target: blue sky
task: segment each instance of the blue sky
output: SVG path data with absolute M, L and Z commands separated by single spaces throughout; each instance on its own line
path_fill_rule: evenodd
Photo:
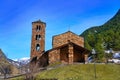
M 30 55 L 31 40 L 31 36 L 32 22 L 40 19 L 41 20 L 47 24 L 46 29 L 46 50 L 51 49 L 52 47 L 52 36 L 63 33 L 69 30 L 69 29 L 75 33 L 79 35 L 80 34 L 87 29 L 94 26 L 98 26 L 103 24 L 108 20 L 113 17 L 120 7 L 120 1 L 118 0 L 0 0 L 0 47 L 7 56 L 12 59 L 22 58 L 25 57 L 29 57 Z

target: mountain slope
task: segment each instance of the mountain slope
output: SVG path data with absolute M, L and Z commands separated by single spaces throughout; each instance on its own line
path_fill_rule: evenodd
M 49 79 L 58 80 L 93 80 L 95 79 L 94 75 L 95 76 L 94 72 L 94 68 L 93 66 L 95 65 L 91 64 L 84 64 L 86 65 L 82 64 L 84 65 L 78 64 L 77 65 L 73 64 L 75 65 L 70 65 L 57 68 L 56 69 L 48 70 L 41 72 L 36 76 L 36 80 L 45 79 L 45 80 Z M 120 71 L 118 71 L 118 70 L 120 66 L 120 65 L 111 65 L 107 64 L 109 65 L 100 64 L 96 64 L 97 74 L 96 73 L 97 79 L 98 80 L 116 80 L 120 78 L 118 77 L 120 73 Z
M 10 58 L 9 60 L 0 48 L 0 73 L 5 74 L 5 73 L 8 74 L 17 74 L 18 73 L 18 69 L 15 67 L 17 66 L 15 66 L 9 62 Z
M 8 64 L 7 57 L 6 56 L 0 48 L 0 63 L 4 63 Z
M 98 26 L 92 27 L 83 32 L 80 36 L 83 36 L 85 40 L 85 47 L 90 50 L 93 48 L 95 49 L 99 56 L 97 57 L 102 58 L 104 55 L 104 50 L 109 50 L 111 49 L 116 51 L 120 51 L 120 8 L 118 11 L 113 18 L 112 18 L 104 24 L 102 26 Z
M 112 17 L 114 18 L 112 18 L 104 24 L 102 26 L 98 26 L 92 27 L 88 29 L 81 34 L 81 36 L 86 36 L 86 34 L 90 33 L 91 31 L 91 33 L 95 31 L 95 30 L 99 32 L 103 32 L 110 29 L 115 28 L 120 28 L 120 8 L 117 13 L 116 12 L 115 16 Z

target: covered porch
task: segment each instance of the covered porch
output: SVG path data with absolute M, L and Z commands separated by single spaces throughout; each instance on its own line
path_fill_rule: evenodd
M 61 47 L 60 50 L 60 61 L 63 63 L 70 63 L 68 64 L 77 63 L 87 63 L 88 61 L 87 62 L 89 51 L 88 50 L 84 48 L 73 43 L 69 43 L 66 45 Z

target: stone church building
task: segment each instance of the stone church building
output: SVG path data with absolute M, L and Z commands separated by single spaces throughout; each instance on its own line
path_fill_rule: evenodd
M 87 63 L 87 61 L 88 55 L 90 51 L 84 48 L 84 38 L 70 31 L 68 31 L 64 33 L 57 35 L 53 36 L 52 39 L 52 49 L 51 49 L 47 51 L 45 51 L 45 33 L 46 23 L 43 22 L 39 20 L 38 21 L 32 22 L 32 32 L 31 49 L 31 63 L 34 63 L 38 65 L 39 66 L 46 66 L 53 63 L 58 62 L 60 62 L 64 64 L 82 63 Z

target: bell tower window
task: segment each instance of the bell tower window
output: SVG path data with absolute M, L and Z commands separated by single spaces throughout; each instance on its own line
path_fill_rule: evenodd
M 41 27 L 42 26 L 38 25 L 36 27 L 36 31 L 40 31 Z
M 36 46 L 36 51 L 39 51 L 40 49 L 40 45 L 38 43 Z
M 40 40 L 41 39 L 41 35 L 36 35 L 36 40 Z

